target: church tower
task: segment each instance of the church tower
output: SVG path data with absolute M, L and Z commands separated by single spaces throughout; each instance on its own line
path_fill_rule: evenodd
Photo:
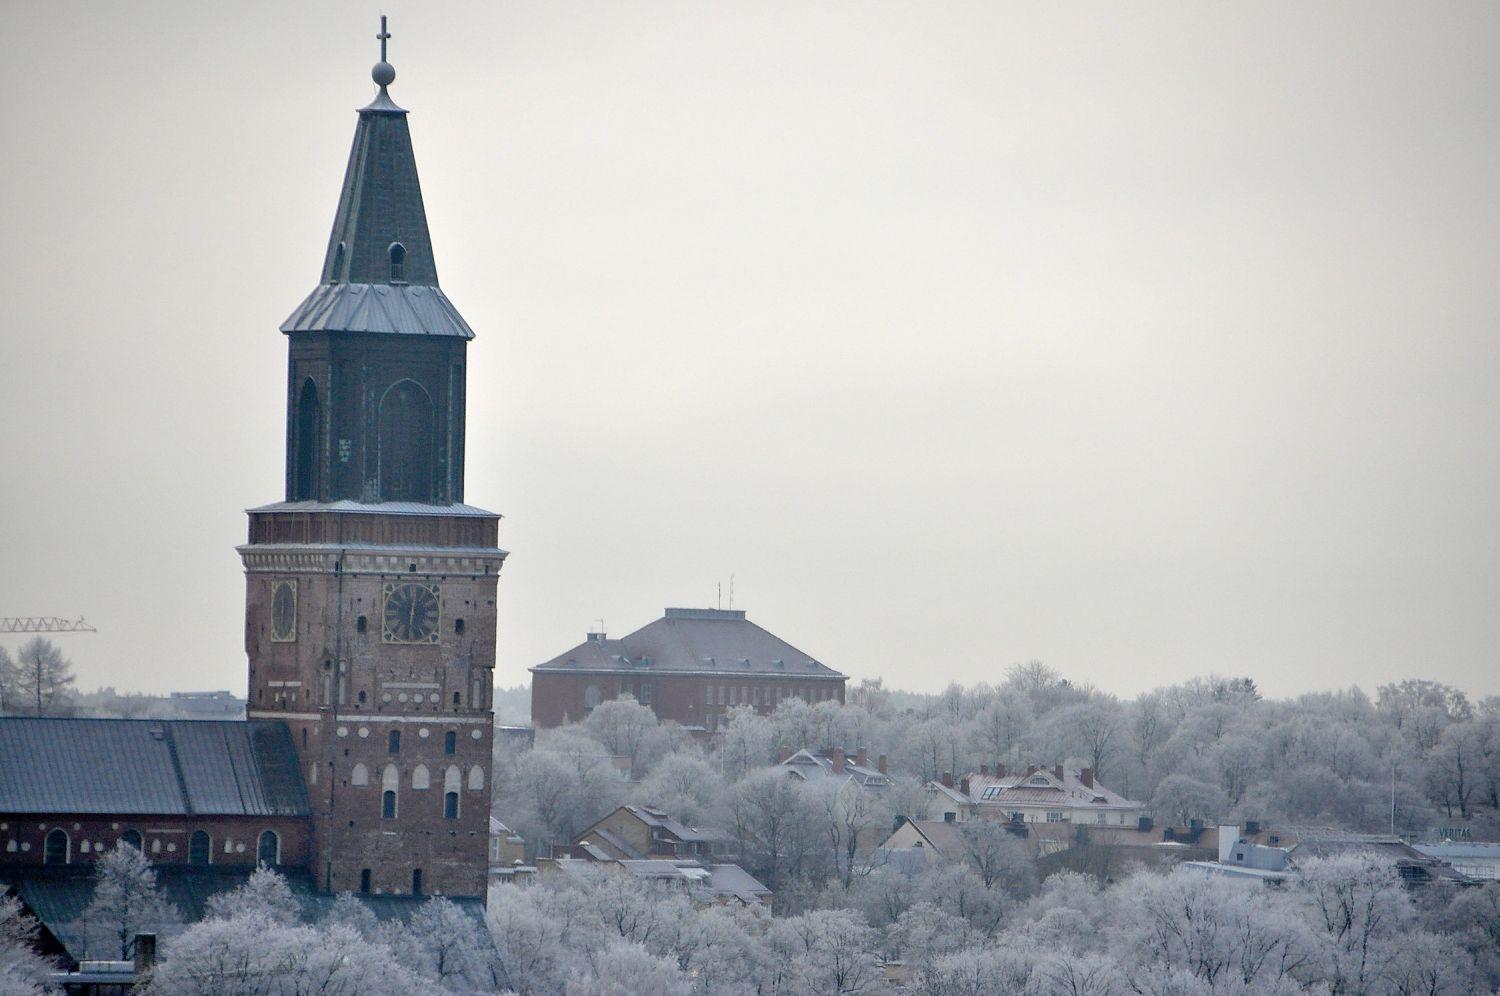
M 382 17 L 381 60 L 371 72 L 379 93 L 358 115 L 354 139 L 319 283 L 280 328 L 289 342 L 285 501 L 249 510 L 249 541 L 239 548 L 247 578 L 246 619 L 250 718 L 285 720 L 293 733 L 314 813 L 315 879 L 326 892 L 483 896 L 486 888 L 497 579 L 506 553 L 497 547 L 499 515 L 463 504 L 465 353 L 473 333 L 439 286 L 407 120 L 387 91 L 396 74 L 385 58 L 388 34 Z

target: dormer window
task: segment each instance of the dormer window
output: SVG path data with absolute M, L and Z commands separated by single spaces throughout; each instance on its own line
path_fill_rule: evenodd
M 406 256 L 406 249 L 402 243 L 398 241 L 390 244 L 388 251 L 390 266 L 390 282 L 395 283 L 405 283 L 404 269 Z
M 1043 776 L 1037 776 L 1030 779 L 1029 784 L 1035 786 L 1047 786 L 1049 783 L 1047 779 Z

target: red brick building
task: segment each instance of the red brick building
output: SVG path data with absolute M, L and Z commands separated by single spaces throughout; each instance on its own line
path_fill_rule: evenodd
M 709 731 L 718 730 L 728 709 L 745 704 L 767 714 L 783 699 L 795 697 L 812 703 L 828 700 L 844 701 L 846 677 L 747 619 L 745 610 L 666 608 L 663 617 L 623 637 L 612 639 L 601 633 L 590 633 L 580 645 L 532 669 L 532 720 L 536 727 L 550 727 L 584 719 L 600 702 L 628 694 L 653 709 L 659 719 Z

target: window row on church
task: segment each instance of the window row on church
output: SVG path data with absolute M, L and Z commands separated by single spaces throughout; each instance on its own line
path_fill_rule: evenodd
M 43 863 L 49 865 L 64 865 L 89 852 L 100 853 L 106 849 L 106 842 L 79 838 L 76 843 L 73 835 L 59 827 L 49 831 L 44 839 Z M 164 835 L 153 835 L 148 853 L 141 831 L 127 828 L 118 838 L 118 844 L 132 847 L 149 855 L 155 860 L 177 860 L 177 845 L 173 840 L 163 843 Z M 187 838 L 186 859 L 188 864 L 206 866 L 214 863 L 214 840 L 210 833 L 200 829 L 192 832 Z M 273 866 L 281 864 L 281 844 L 278 832 L 267 829 L 258 834 L 256 845 L 256 862 L 262 866 Z M 244 845 L 226 837 L 222 839 L 223 855 L 233 855 L 244 851 Z
M 443 771 L 442 812 L 445 819 L 459 819 L 461 807 L 460 793 L 465 783 L 461 770 L 455 765 L 450 765 Z M 400 772 L 394 764 L 384 766 L 381 775 L 381 818 L 394 820 L 398 815 L 401 780 Z M 412 770 L 410 789 L 420 791 L 429 790 L 432 786 L 432 777 L 425 765 L 418 765 Z M 470 791 L 481 791 L 484 787 L 484 770 L 480 765 L 470 767 L 467 778 L 467 786 Z M 362 764 L 356 764 L 351 771 L 350 786 L 365 787 L 370 785 L 369 770 Z

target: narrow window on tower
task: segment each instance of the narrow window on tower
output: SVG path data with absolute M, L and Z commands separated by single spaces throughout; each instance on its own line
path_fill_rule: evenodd
M 388 735 L 388 752 L 392 754 L 399 753 L 400 747 L 400 730 L 391 730 Z
M 422 869 L 418 868 L 413 870 L 412 875 L 412 895 L 420 895 L 422 892 Z
M 387 819 L 394 819 L 396 816 L 396 792 L 393 790 L 384 790 L 382 798 L 382 818 Z
M 444 798 L 444 817 L 447 819 L 457 819 L 459 811 L 459 794 L 456 792 L 446 792 Z
M 320 485 L 319 474 L 321 467 L 321 410 L 316 384 L 308 377 L 300 388 L 297 404 L 296 427 L 296 457 L 293 500 L 314 500 L 319 497 Z
M 462 618 L 456 618 L 454 626 L 456 635 L 463 635 L 465 628 L 465 620 Z
M 406 249 L 403 244 L 398 241 L 390 244 L 388 251 L 390 266 L 390 282 L 395 283 L 405 282 L 404 267 L 406 256 Z
M 456 731 L 447 731 L 444 736 L 444 750 L 446 755 L 452 755 L 456 753 Z
M 459 707 L 461 704 L 461 693 L 456 691 L 452 694 L 452 703 L 455 708 Z
M 362 634 L 367 632 L 367 616 L 361 615 L 356 618 L 356 628 L 357 632 Z
M 360 877 L 360 893 L 368 894 L 371 890 L 371 869 L 367 868 L 361 870 Z

